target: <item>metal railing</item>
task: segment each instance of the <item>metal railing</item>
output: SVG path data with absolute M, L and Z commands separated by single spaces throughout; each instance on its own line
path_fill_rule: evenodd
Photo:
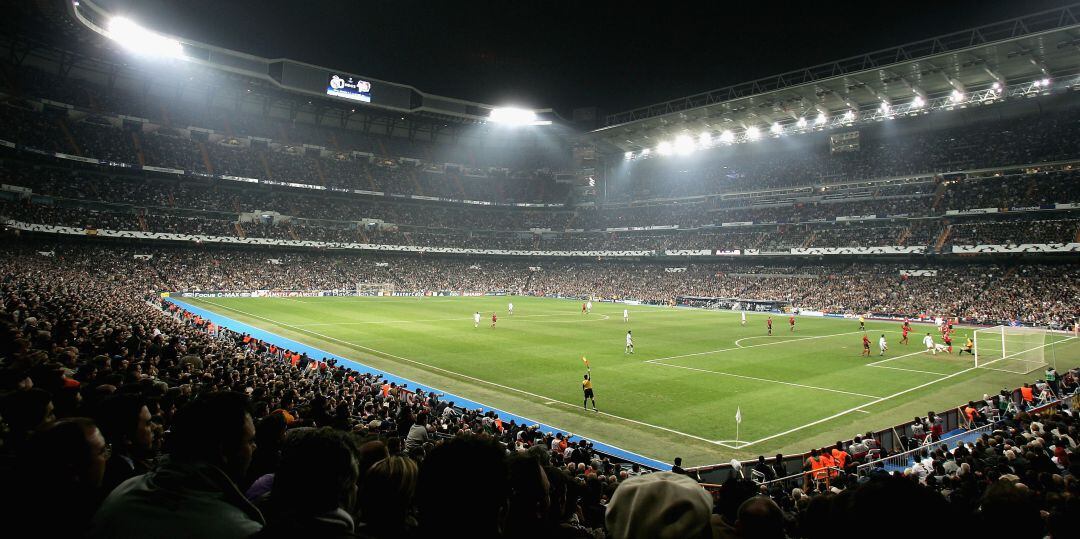
M 912 459 L 928 455 L 940 447 L 947 447 L 951 443 L 963 437 L 976 433 L 980 434 L 990 432 L 994 425 L 992 422 L 987 424 L 952 436 L 921 445 L 914 449 L 891 455 L 887 457 L 862 464 L 857 467 L 856 472 L 859 477 L 869 474 L 874 469 L 890 466 L 907 468 Z

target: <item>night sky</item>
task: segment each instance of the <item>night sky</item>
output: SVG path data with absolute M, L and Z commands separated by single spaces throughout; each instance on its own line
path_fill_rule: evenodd
M 691 94 L 1068 4 L 1063 0 L 855 2 L 715 2 L 702 6 L 672 2 L 610 3 L 580 1 L 424 2 L 401 0 L 359 1 L 283 0 L 100 0 L 101 4 L 154 29 L 187 38 L 266 57 L 286 57 L 362 75 L 415 86 L 424 92 L 482 102 L 554 108 L 566 117 L 573 107 L 598 106 L 609 114 Z

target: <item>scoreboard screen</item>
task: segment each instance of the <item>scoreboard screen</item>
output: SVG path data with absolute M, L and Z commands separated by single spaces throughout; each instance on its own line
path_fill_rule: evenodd
M 367 103 L 371 103 L 371 83 L 348 75 L 342 75 L 331 73 L 328 79 L 326 95 Z

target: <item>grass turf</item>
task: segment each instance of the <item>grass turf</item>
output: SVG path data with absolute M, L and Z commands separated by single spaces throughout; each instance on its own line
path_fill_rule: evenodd
M 933 327 L 916 324 L 909 345 L 898 344 L 900 323 L 867 321 L 872 357 L 860 357 L 862 336 L 857 321 L 797 316 L 795 332 L 789 331 L 787 316 L 773 315 L 773 336 L 767 336 L 764 314 L 749 313 L 746 327 L 740 324 L 739 313 L 594 303 L 591 314 L 581 314 L 581 301 L 520 297 L 474 297 L 380 298 L 330 297 L 326 298 L 242 298 L 186 300 L 229 317 L 455 394 L 660 460 L 681 456 L 692 466 L 779 452 L 803 452 L 867 430 L 884 428 L 931 410 L 941 410 L 1041 376 L 1041 370 L 1025 375 L 973 368 L 972 357 L 943 354 L 931 357 L 922 352 L 921 337 Z M 1044 349 L 1047 358 L 1061 370 L 1075 366 L 1080 358 L 1080 341 L 1071 338 Z M 585 370 L 581 356 L 589 358 L 600 414 L 582 411 L 581 379 Z M 624 354 L 625 331 L 633 330 L 635 354 Z M 890 346 L 884 357 L 878 356 L 877 339 L 884 332 Z M 973 330 L 960 328 L 954 342 L 961 343 Z M 735 410 L 740 409 L 743 420 L 736 435 Z M 474 328 L 472 313 L 481 311 L 480 327 Z M 490 328 L 491 312 L 498 312 L 497 328 Z M 630 310 L 630 322 L 621 319 L 624 307 Z M 509 300 L 516 306 L 512 317 L 506 312 Z

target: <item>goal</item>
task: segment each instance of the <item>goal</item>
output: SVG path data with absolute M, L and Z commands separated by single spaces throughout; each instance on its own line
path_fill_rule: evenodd
M 382 283 L 358 282 L 356 286 L 356 292 L 357 296 L 387 296 L 392 295 L 395 289 L 393 283 Z
M 1047 347 L 1052 345 L 1054 340 L 1047 329 L 1009 326 L 997 326 L 989 328 L 979 329 L 974 332 L 974 345 L 975 367 L 1020 374 L 1030 373 L 1047 365 Z

